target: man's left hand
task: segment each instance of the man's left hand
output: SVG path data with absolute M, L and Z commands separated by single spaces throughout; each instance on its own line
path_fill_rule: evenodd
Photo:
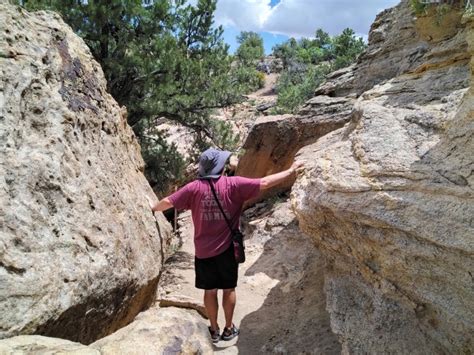
M 155 205 L 152 201 L 148 196 L 145 196 L 147 200 L 151 210 L 153 211 L 151 212 L 154 212 L 153 209 Z

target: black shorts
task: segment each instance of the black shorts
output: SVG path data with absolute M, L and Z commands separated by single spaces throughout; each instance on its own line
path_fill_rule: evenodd
M 202 259 L 195 257 L 195 275 L 196 273 L 195 284 L 196 288 L 208 290 L 215 289 L 231 289 L 236 287 L 238 276 L 238 264 L 235 260 L 233 252 L 233 245 L 232 242 L 230 246 L 225 252 L 213 257 Z

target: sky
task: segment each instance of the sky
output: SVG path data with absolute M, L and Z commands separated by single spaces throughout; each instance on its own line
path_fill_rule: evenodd
M 350 27 L 360 36 L 366 39 L 371 25 L 378 13 L 399 3 L 399 0 L 366 0 L 362 1 L 352 0 L 218 0 L 215 15 L 215 24 L 224 26 L 224 39 L 230 46 L 230 52 L 234 52 L 237 47 L 236 36 L 242 31 L 255 31 L 263 37 L 266 55 L 270 53 L 274 45 L 285 41 L 289 38 L 313 37 L 316 29 L 321 28 L 331 35 L 337 35 L 345 28 Z

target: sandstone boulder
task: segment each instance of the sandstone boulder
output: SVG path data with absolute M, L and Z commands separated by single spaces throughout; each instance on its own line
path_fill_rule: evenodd
M 320 138 L 317 142 L 302 149 L 299 154 L 308 161 L 306 174 L 293 187 L 293 200 L 301 228 L 313 238 L 326 259 L 325 287 L 332 328 L 340 337 L 344 353 L 404 353 L 421 354 L 470 353 L 474 348 L 474 295 L 472 291 L 474 263 L 474 97 L 469 62 L 474 47 L 473 20 L 454 15 L 445 29 L 446 36 L 432 35 L 439 40 L 429 43 L 420 39 L 421 34 L 406 37 L 407 41 L 419 40 L 422 49 L 412 61 L 394 61 L 392 72 L 396 76 L 364 91 L 355 103 L 355 111 L 347 125 Z M 416 31 L 417 23 L 413 19 L 402 27 L 378 33 L 371 32 L 372 40 L 382 41 L 379 47 L 392 43 L 398 32 Z M 378 16 L 379 25 L 408 12 L 408 4 L 404 2 L 398 7 Z M 351 82 L 344 90 L 332 92 L 358 93 Z M 366 73 L 361 66 L 354 68 L 354 78 Z M 375 69 L 382 63 L 371 63 L 366 60 Z M 369 45 L 368 54 L 376 49 Z
M 134 322 L 114 333 L 88 346 L 62 339 L 34 335 L 26 336 L 18 336 L 0 341 L 0 354 L 5 355 L 22 354 L 78 354 L 82 355 L 151 354 L 209 354 L 213 352 L 207 328 L 202 321 L 201 317 L 195 312 L 171 307 L 162 309 L 154 307 L 137 315 Z
M 61 355 L 65 354 L 86 355 L 100 355 L 99 351 L 84 345 L 63 339 L 34 335 L 22 335 L 0 341 L 0 354 L 5 355 L 22 355 L 45 354 L 53 354 Z
M 213 353 L 213 349 L 206 324 L 198 314 L 192 310 L 186 310 L 174 307 L 160 308 L 154 307 L 145 312 L 141 313 L 134 322 L 111 335 L 96 342 L 90 345 L 91 348 L 98 349 L 103 355 L 128 354 L 209 354 Z
M 240 160 L 236 174 L 254 178 L 261 177 L 281 171 L 290 167 L 293 162 L 296 152 L 302 147 L 315 141 L 320 137 L 344 125 L 350 119 L 353 105 L 353 100 L 349 98 L 333 98 L 326 96 L 318 96 L 308 101 L 301 110 L 299 115 L 284 115 L 259 117 L 250 131 L 243 146 L 245 153 Z M 294 181 L 294 177 L 290 177 L 280 185 L 262 192 L 259 197 L 251 201 L 251 203 L 261 200 L 267 197 L 289 189 Z
M 404 73 L 423 70 L 434 63 L 444 63 L 448 65 L 453 62 L 466 61 L 466 43 L 462 34 L 462 26 L 461 21 L 462 11 L 451 11 L 439 17 L 433 9 L 428 16 L 422 16 L 417 20 L 408 0 L 402 0 L 399 5 L 385 10 L 378 14 L 370 29 L 369 36 L 369 46 L 354 65 L 333 73 L 327 82 L 319 87 L 316 91 L 316 95 L 342 96 L 353 95 L 359 95 L 374 86 Z
M 171 228 L 160 214 L 158 223 L 154 220 L 144 196 L 153 193 L 142 173 L 144 167 L 137 141 L 126 121 L 126 113 L 107 92 L 103 72 L 82 40 L 55 14 L 47 12 L 29 13 L 18 7 L 0 4 L 0 72 L 1 78 L 0 101 L 2 105 L 0 116 L 0 207 L 0 338 L 23 334 L 41 334 L 89 343 L 112 332 L 128 323 L 153 300 L 161 265 L 168 253 L 167 247 Z

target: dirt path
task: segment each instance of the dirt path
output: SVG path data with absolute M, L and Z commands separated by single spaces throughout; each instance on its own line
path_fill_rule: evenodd
M 329 319 L 325 309 L 325 298 L 323 290 L 322 262 L 318 253 L 310 240 L 299 232 L 288 202 L 284 202 L 273 206 L 262 205 L 247 212 L 249 223 L 246 229 L 247 262 L 239 266 L 239 280 L 237 290 L 237 304 L 234 323 L 241 328 L 241 336 L 229 342 L 221 341 L 214 346 L 214 352 L 221 354 L 283 353 L 302 353 L 335 354 L 340 352 L 340 346 L 329 327 Z M 193 231 L 190 214 L 186 213 L 180 216 L 182 247 L 168 260 L 160 282 L 158 297 L 171 305 L 179 303 L 188 307 L 202 309 L 202 291 L 194 289 L 194 262 Z M 219 322 L 222 330 L 224 323 L 224 315 L 220 311 Z
M 264 87 L 260 89 L 255 92 L 248 95 L 249 99 L 264 98 L 266 97 L 273 100 L 276 99 L 276 94 L 274 90 L 275 85 L 280 74 L 272 73 L 265 76 L 265 82 Z

